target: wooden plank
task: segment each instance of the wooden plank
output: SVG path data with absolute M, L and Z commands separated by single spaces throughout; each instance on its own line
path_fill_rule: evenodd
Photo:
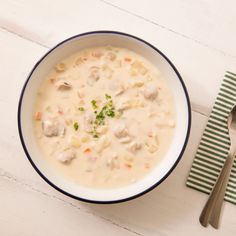
M 134 236 L 141 235 L 130 229 L 125 228 L 114 222 L 108 219 L 103 218 L 91 212 L 81 210 L 79 206 L 73 205 L 55 197 L 51 197 L 45 194 L 40 193 L 30 188 L 21 185 L 21 184 L 6 178 L 0 178 L 0 209 L 1 207 L 0 221 L 1 235 L 8 236 L 17 236 L 21 235 L 28 236 L 35 235 L 33 236 L 52 235 L 63 236 L 68 235 L 72 236 L 85 235 L 105 235 L 110 231 L 115 236 L 121 235 Z
M 235 13 L 235 0 L 217 1 L 205 1 L 183 0 L 169 0 L 165 1 L 159 0 L 137 1 L 133 0 L 128 1 L 122 0 L 102 0 L 105 2 L 137 16 L 141 17 L 146 20 L 175 33 L 198 43 L 210 47 L 227 54 L 236 57 L 236 47 L 234 46 L 236 41 L 236 35 L 234 29 L 236 28 Z

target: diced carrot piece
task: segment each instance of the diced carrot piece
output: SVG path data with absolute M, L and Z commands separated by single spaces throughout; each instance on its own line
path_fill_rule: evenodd
M 58 114 L 62 115 L 63 113 L 63 111 L 62 110 L 58 110 Z
M 92 56 L 96 58 L 101 58 L 99 57 L 103 56 L 103 53 L 98 51 L 94 51 L 96 52 L 92 52 Z
M 64 113 L 62 109 L 60 107 L 58 110 L 58 114 L 63 115 Z
M 126 57 L 123 59 L 127 62 L 131 62 L 133 60 L 131 58 L 127 57 Z
M 128 163 L 126 163 L 125 166 L 130 169 L 132 168 L 132 164 Z
M 91 151 L 91 149 L 90 148 L 86 148 L 84 151 L 84 153 L 90 153 Z
M 55 82 L 55 78 L 50 78 L 49 80 L 51 84 L 54 84 Z
M 36 112 L 35 116 L 35 120 L 40 121 L 42 118 L 42 112 Z
M 145 163 L 145 168 L 148 169 L 150 168 L 150 164 L 149 163 Z
M 83 99 L 80 99 L 79 101 L 79 105 L 84 105 L 85 103 Z

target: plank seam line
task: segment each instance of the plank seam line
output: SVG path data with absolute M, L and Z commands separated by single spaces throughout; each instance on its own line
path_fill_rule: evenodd
M 43 47 L 47 49 L 51 48 L 50 47 L 39 42 L 31 39 L 32 38 L 25 37 L 25 36 L 21 34 L 11 30 L 3 26 L 0 26 L 0 29 L 4 30 L 2 31 L 7 31 L 7 32 L 15 35 L 21 38 L 22 39 L 27 40 L 25 41 L 29 41 L 33 43 Z
M 200 107 L 202 106 L 197 105 L 193 102 L 189 102 L 191 103 L 191 111 L 196 112 L 194 113 L 198 113 L 203 116 L 208 117 L 209 117 L 208 113 L 203 111 L 200 111 Z M 210 108 L 209 109 L 210 111 Z

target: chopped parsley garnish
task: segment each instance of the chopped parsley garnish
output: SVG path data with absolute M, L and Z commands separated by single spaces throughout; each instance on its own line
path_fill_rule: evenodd
M 98 138 L 99 137 L 97 133 L 97 126 L 93 126 L 93 128 L 92 133 L 94 138 Z
M 114 109 L 109 109 L 106 113 L 106 115 L 110 117 L 114 117 L 115 116 L 115 112 Z
M 73 126 L 76 132 L 79 128 L 78 122 L 74 122 Z
M 79 107 L 78 110 L 80 111 L 84 111 L 85 110 L 84 107 Z
M 112 99 L 110 95 L 106 94 L 105 93 L 105 97 L 107 101 L 103 107 L 102 107 L 100 111 L 96 109 L 98 109 L 98 107 L 95 100 L 92 100 L 91 103 L 93 107 L 93 109 L 95 109 L 94 113 L 96 114 L 95 119 L 93 122 L 93 128 L 92 133 L 94 138 L 98 138 L 99 137 L 97 133 L 97 127 L 103 125 L 105 125 L 105 120 L 107 117 L 111 117 L 111 118 L 115 117 L 115 107 L 114 107 Z
M 92 100 L 91 102 L 93 109 L 97 109 L 98 107 L 95 100 Z
M 111 96 L 107 94 L 105 94 L 105 96 L 107 100 L 112 98 L 111 97 Z
M 95 123 L 97 125 L 103 125 L 104 124 L 105 116 L 106 112 L 105 114 L 107 108 L 106 104 L 96 116 Z

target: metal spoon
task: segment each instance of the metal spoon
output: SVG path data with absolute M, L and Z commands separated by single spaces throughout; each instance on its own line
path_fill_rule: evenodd
M 236 151 L 236 105 L 235 105 L 230 112 L 228 118 L 228 126 L 230 141 L 231 143 L 229 153 L 216 183 L 203 209 L 199 219 L 200 223 L 205 227 L 207 227 L 210 223 L 214 228 L 218 229 L 219 228 L 219 224 L 222 206 L 223 205 L 224 197 L 227 185 L 230 175 L 233 164 Z

